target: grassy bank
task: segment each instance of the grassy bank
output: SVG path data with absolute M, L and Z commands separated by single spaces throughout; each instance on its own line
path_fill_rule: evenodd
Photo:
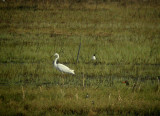
M 5 115 L 53 115 L 117 115 L 115 114 L 124 115 L 156 115 L 160 114 L 159 96 L 160 56 L 160 49 L 159 45 L 160 41 L 160 8 L 158 4 L 132 4 L 128 3 L 124 4 L 116 2 L 108 3 L 76 3 L 72 4 L 67 2 L 65 4 L 45 3 L 17 2 L 19 3 L 0 2 L 0 89 L 0 114 Z M 57 52 L 61 55 L 59 61 L 75 70 L 76 75 L 63 75 L 53 68 L 52 63 L 54 59 L 53 55 Z M 79 46 L 81 41 L 81 46 L 78 63 L 76 63 Z M 130 83 L 129 87 L 121 82 L 128 79 Z M 93 54 L 96 54 L 97 59 L 94 63 L 91 59 Z M 63 77 L 64 79 L 64 86 L 62 83 Z
M 94 86 L 88 87 L 83 88 L 82 86 L 77 87 L 73 86 L 36 86 L 24 86 L 20 87 L 15 86 L 1 87 L 0 91 L 1 93 L 0 97 L 1 101 L 0 106 L 1 110 L 0 113 L 3 115 L 118 115 L 127 115 L 125 114 L 132 115 L 158 115 L 160 107 L 159 106 L 160 102 L 159 101 L 159 94 L 153 90 L 153 85 L 147 89 L 145 84 L 140 90 L 137 89 L 134 93 L 131 88 L 117 84 L 116 86 L 108 87 L 102 87 L 102 86 L 98 88 Z

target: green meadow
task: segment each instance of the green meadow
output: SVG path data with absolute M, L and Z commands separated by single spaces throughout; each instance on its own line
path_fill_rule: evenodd
M 23 1 L 13 1 L 0 2 L 0 115 L 11 116 L 19 115 L 23 116 L 34 115 L 44 115 L 48 116 L 59 115 L 72 116 L 83 115 L 89 116 L 118 115 L 160 115 L 160 39 L 160 2 L 146 2 L 127 1 L 116 2 L 112 2 L 92 0 L 76 2 L 68 0 L 62 2 L 58 1 Z M 63 74 L 54 68 L 53 64 L 55 52 L 60 55 L 59 62 L 75 70 L 75 75 Z M 93 54 L 96 54 L 97 61 L 92 61 Z M 128 86 L 122 82 L 126 80 L 130 81 Z

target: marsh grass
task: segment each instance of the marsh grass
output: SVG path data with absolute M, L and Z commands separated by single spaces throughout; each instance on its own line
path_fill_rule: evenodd
M 32 114 L 36 115 L 45 114 L 43 115 L 50 114 L 50 116 L 53 112 L 53 114 L 70 115 L 74 114 L 75 115 L 85 115 L 90 113 L 101 114 L 107 114 L 111 115 L 120 114 L 131 114 L 129 115 L 144 114 L 155 115 L 159 114 L 159 97 L 158 93 L 153 92 L 153 90 L 149 89 L 150 90 L 140 92 L 138 91 L 133 93 L 133 92 L 126 87 L 125 86 L 121 86 L 121 88 L 117 88 L 116 86 L 112 87 L 104 88 L 105 87 L 96 88 L 96 90 L 93 86 L 88 88 L 78 87 L 72 86 L 74 87 L 52 86 L 41 86 L 37 87 L 33 86 L 24 86 L 24 90 L 25 98 L 23 98 L 23 93 L 20 86 L 16 87 L 15 85 L 14 87 L 10 86 L 11 87 L 1 87 L 1 97 L 0 95 L 1 101 L 1 114 L 14 114 L 16 115 L 20 113 L 23 115 L 28 115 Z
M 49 4 L 49 1 L 44 4 L 43 2 L 37 3 L 25 2 L 0 3 L 0 89 L 0 114 L 5 115 L 98 115 L 160 115 L 159 83 L 160 67 L 160 38 L 160 24 L 160 6 L 153 4 L 144 4 L 146 5 L 123 3 L 101 3 L 95 4 L 95 2 L 91 3 L 77 3 L 71 4 L 72 2 L 65 2 L 65 4 Z M 57 52 L 61 55 L 59 61 L 75 70 L 76 75 L 63 75 L 53 68 L 52 63 L 54 59 L 53 54 Z M 81 39 L 81 46 L 78 64 L 76 62 L 80 41 Z M 96 53 L 97 61 L 91 61 L 91 56 Z M 129 79 L 130 85 L 126 87 L 122 82 Z M 64 84 L 61 83 L 61 77 L 64 77 Z

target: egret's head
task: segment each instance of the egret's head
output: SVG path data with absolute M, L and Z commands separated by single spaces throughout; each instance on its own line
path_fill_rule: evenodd
M 59 57 L 59 54 L 57 53 L 55 53 L 54 56 Z

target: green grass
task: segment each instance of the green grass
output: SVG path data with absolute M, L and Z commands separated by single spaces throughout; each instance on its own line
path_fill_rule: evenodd
M 155 115 L 159 114 L 159 94 L 150 89 L 146 91 L 142 88 L 140 91 L 132 92 L 128 87 L 122 86 L 103 87 L 95 88 L 95 86 L 88 87 L 84 88 L 80 86 L 79 87 L 71 86 L 29 86 L 27 85 L 22 88 L 15 86 L 1 87 L 0 91 L 1 93 L 0 97 L 1 99 L 0 108 L 1 106 L 1 114 L 11 115 L 16 115 L 20 114 L 25 115 L 42 115 L 40 114 L 49 115 L 84 115 L 92 113 L 94 114 L 109 115 L 121 114 L 122 115 L 126 114 L 135 115 L 137 114 L 142 115 Z
M 146 4 L 142 5 L 137 3 L 132 4 L 114 3 L 100 3 L 96 4 L 86 3 L 79 3 L 70 4 L 66 2 L 63 4 L 36 3 L 26 2 L 6 3 L 0 2 L 0 89 L 0 114 L 3 115 L 98 115 L 160 115 L 159 79 L 160 71 L 160 24 L 160 8 L 158 4 Z M 59 62 L 65 64 L 75 70 L 76 75 L 63 75 L 54 68 L 52 64 L 56 51 L 60 56 Z M 80 42 L 81 40 L 81 46 L 78 64 L 76 61 Z M 96 52 L 97 62 L 91 61 L 91 56 Z M 121 83 L 125 80 L 129 80 L 130 86 L 128 87 Z M 64 78 L 64 86 L 62 83 L 62 78 Z M 87 94 L 90 96 L 86 99 Z M 134 87 L 134 82 L 137 85 Z

